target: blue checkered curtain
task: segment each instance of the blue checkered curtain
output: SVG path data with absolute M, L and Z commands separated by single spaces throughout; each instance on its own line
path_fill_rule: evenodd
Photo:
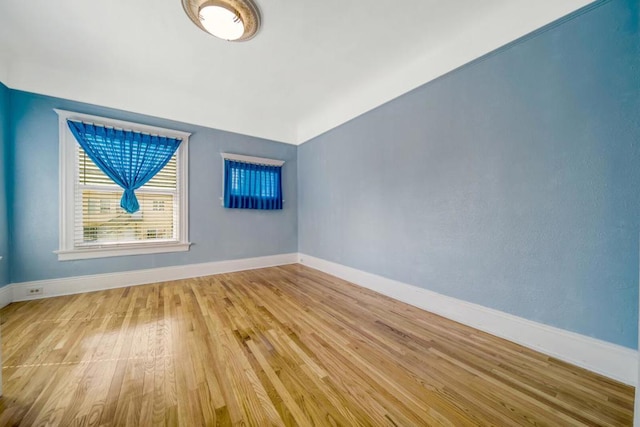
M 224 207 L 228 208 L 274 210 L 279 210 L 283 208 L 281 173 L 282 167 L 241 162 L 225 159 L 224 188 Z
M 127 213 L 136 213 L 139 209 L 139 204 L 134 191 L 142 186 L 155 176 L 169 162 L 181 143 L 180 139 L 140 133 L 135 131 L 111 128 L 99 125 L 68 120 L 68 125 L 72 133 L 89 158 L 110 178 L 124 190 L 120 205 Z

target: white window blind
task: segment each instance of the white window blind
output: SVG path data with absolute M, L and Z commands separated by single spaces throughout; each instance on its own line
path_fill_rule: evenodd
M 177 241 L 177 214 L 179 203 L 177 163 L 175 154 L 165 167 L 144 186 L 135 191 L 140 205 L 140 210 L 133 214 L 126 213 L 120 206 L 120 199 L 124 191 L 99 169 L 78 144 L 76 144 L 77 160 L 77 171 L 75 196 L 74 247 L 84 247 L 151 242 L 166 242 Z

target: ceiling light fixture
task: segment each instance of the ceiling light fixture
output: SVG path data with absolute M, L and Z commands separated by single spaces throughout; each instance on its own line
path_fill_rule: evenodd
M 182 4 L 185 11 L 188 16 L 200 29 L 219 38 L 230 41 L 245 41 L 254 37 L 260 26 L 260 16 L 258 8 L 252 0 L 182 0 Z

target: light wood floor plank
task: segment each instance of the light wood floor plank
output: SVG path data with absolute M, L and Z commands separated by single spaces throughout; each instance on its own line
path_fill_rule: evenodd
M 491 426 L 543 425 L 554 426 L 624 426 L 633 423 L 633 388 L 465 326 L 300 265 L 293 265 L 11 304 L 1 310 L 4 394 L 0 401 L 0 425 L 115 426 L 207 426 L 211 425 L 280 426 L 415 426 Z

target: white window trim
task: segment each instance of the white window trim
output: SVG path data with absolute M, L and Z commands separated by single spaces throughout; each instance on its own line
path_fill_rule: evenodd
M 284 165 L 285 161 L 281 160 L 265 158 L 249 156 L 237 154 L 229 153 L 221 153 L 222 158 L 246 163 L 250 163 L 263 165 L 280 166 Z
M 59 128 L 59 250 L 55 251 L 60 261 L 135 255 L 188 251 L 191 244 L 188 240 L 188 141 L 190 133 L 135 123 L 57 109 L 53 110 L 58 114 Z M 87 248 L 78 248 L 74 246 L 74 214 L 75 210 L 74 195 L 76 155 L 76 141 L 67 124 L 67 120 L 74 120 L 94 123 L 116 128 L 128 129 L 151 134 L 182 139 L 179 149 L 177 158 L 179 175 L 178 180 L 179 208 L 178 241 L 164 242 L 153 242 L 122 244 L 106 244 L 102 246 Z

